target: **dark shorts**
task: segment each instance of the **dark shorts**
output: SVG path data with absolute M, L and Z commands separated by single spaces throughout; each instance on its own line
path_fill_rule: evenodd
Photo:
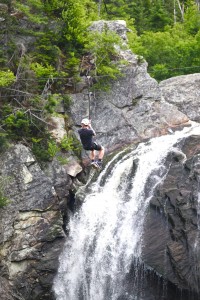
M 89 151 L 95 150 L 99 151 L 103 149 L 101 145 L 94 143 L 93 143 L 90 148 L 84 149 L 87 150 L 91 150 Z

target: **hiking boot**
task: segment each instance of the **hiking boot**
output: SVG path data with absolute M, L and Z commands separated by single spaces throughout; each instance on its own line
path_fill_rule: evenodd
M 98 166 L 97 162 L 94 161 L 93 163 L 92 161 L 90 165 L 95 168 L 99 168 L 99 164 Z
M 96 163 L 101 170 L 102 167 L 102 161 L 97 161 Z

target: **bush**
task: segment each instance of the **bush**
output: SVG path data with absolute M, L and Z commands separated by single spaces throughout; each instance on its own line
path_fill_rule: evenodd
M 73 147 L 74 142 L 72 137 L 70 137 L 64 136 L 61 141 L 60 144 L 61 149 L 67 151 L 73 150 L 74 146 Z
M 50 154 L 48 150 L 48 136 L 47 138 L 43 138 L 35 139 L 37 138 L 32 138 L 32 151 L 33 153 L 36 157 L 39 162 L 45 162 L 50 161 L 52 160 L 52 156 Z
M 50 140 L 48 143 L 48 150 L 47 148 L 48 153 L 51 158 L 55 157 L 55 155 L 59 152 L 60 148 L 59 148 L 54 140 Z
M 5 119 L 3 123 L 5 128 L 7 132 L 12 138 L 17 139 L 18 139 L 24 136 L 28 136 L 30 132 L 30 127 L 31 125 L 29 120 L 27 116 L 24 112 L 20 110 L 15 113 L 11 114 Z
M 73 151 L 75 154 L 79 155 L 81 150 L 81 145 L 80 143 L 75 137 L 71 136 L 64 136 L 60 143 L 60 146 L 61 150 L 68 151 Z
M 14 73 L 9 70 L 7 71 L 0 71 L 0 87 L 2 87 L 7 86 L 14 82 L 15 78 Z

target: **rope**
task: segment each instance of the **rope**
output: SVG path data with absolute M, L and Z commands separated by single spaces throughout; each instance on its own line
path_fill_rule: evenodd
M 51 91 L 51 87 L 54 81 L 53 77 L 49 77 L 45 85 L 41 96 L 45 98 L 45 96 L 46 98 L 49 92 L 50 89 Z
M 86 74 L 88 89 L 88 118 L 90 121 L 91 115 L 91 99 L 92 101 L 91 97 L 93 93 L 91 92 L 90 91 L 90 82 L 91 76 L 87 75 Z

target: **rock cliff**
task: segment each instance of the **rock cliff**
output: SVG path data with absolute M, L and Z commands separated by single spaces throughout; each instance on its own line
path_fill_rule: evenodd
M 138 142 L 144 139 L 166 134 L 169 128 L 184 125 L 189 119 L 186 113 L 181 112 L 176 106 L 172 104 L 163 97 L 162 91 L 155 79 L 151 78 L 147 72 L 147 63 L 128 49 L 126 50 L 119 49 L 119 56 L 128 63 L 120 67 L 123 76 L 113 82 L 109 91 L 104 92 L 96 91 L 89 98 L 88 91 L 87 77 L 82 76 L 82 87 L 81 91 L 71 95 L 72 99 L 71 114 L 73 121 L 76 126 L 80 125 L 81 119 L 89 116 L 89 108 L 90 110 L 90 116 L 93 122 L 93 126 L 97 134 L 99 142 L 104 145 L 108 152 L 134 142 Z M 97 21 L 91 28 L 91 30 L 101 30 L 103 23 L 107 25 L 108 29 L 115 31 L 126 41 L 126 32 L 127 30 L 125 21 Z
M 179 150 L 171 152 L 168 157 L 167 162 L 169 169 L 168 173 L 163 183 L 157 190 L 150 204 L 150 208 L 147 215 L 145 227 L 143 254 L 143 258 L 146 264 L 155 270 L 166 279 L 175 284 L 179 289 L 192 291 L 197 293 L 195 299 L 199 298 L 200 266 L 200 247 L 199 249 L 200 238 L 199 234 L 200 224 L 199 216 L 200 210 L 199 186 L 200 178 L 200 136 L 196 135 L 188 137 L 176 145 Z
M 57 263 L 59 254 L 62 248 L 63 240 L 65 236 L 63 229 L 63 217 L 61 212 L 67 209 L 62 205 L 65 201 L 65 207 L 69 198 L 69 191 L 72 181 L 65 168 L 60 166 L 55 160 L 43 171 L 27 147 L 19 144 L 10 148 L 5 154 L 1 156 L 0 164 L 1 176 L 7 179 L 6 194 L 10 202 L 6 207 L 0 209 L 0 251 L 1 263 L 0 267 L 1 273 L 0 281 L 1 297 L 2 300 L 19 299 L 51 299 L 51 292 L 52 281 L 57 268 Z

